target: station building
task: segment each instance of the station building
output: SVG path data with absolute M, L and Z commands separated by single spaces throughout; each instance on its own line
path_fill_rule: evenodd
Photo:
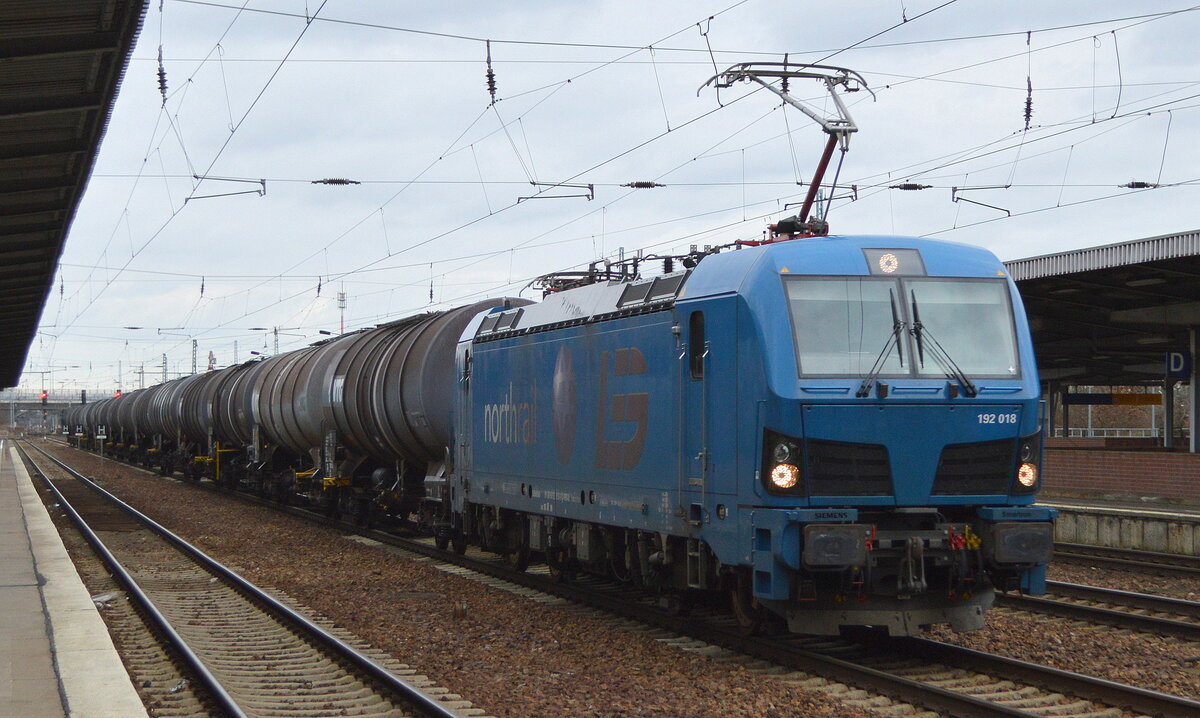
M 1197 416 L 1197 331 L 1200 326 L 1200 230 L 1009 261 L 1006 265 L 1023 298 L 1031 326 L 1045 403 L 1046 442 L 1045 492 L 1080 497 L 1104 496 L 1200 503 L 1200 433 L 1191 430 L 1190 417 Z M 1141 411 L 1117 411 L 1121 408 L 1141 407 Z M 1105 415 L 1108 421 L 1096 422 L 1096 416 Z

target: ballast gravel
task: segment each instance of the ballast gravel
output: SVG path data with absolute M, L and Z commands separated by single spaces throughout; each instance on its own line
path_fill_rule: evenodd
M 349 541 L 337 531 L 176 482 L 170 482 L 72 450 L 63 456 L 116 494 L 258 584 L 279 589 L 496 716 L 846 716 L 850 718 L 877 715 L 734 665 L 675 650 L 640 634 L 576 611 L 521 600 L 510 594 L 398 557 L 380 548 Z M 1200 696 L 1200 644 L 1001 609 L 989 613 L 987 629 L 958 634 L 940 626 L 927 632 L 929 638 L 1182 696 Z M 1133 573 L 1064 565 L 1050 567 L 1050 579 L 1200 600 L 1200 581 L 1156 578 Z
M 718 717 L 827 716 L 869 718 L 875 714 L 740 666 L 681 651 L 610 622 L 559 606 L 539 604 L 351 540 L 334 530 L 176 482 L 169 482 L 108 461 L 46 445 L 70 464 L 101 482 L 104 487 L 257 584 L 281 591 L 495 716 Z
M 927 637 L 971 648 L 1184 697 L 1200 697 L 1200 643 L 998 608 L 988 613 L 987 626 L 984 630 L 956 634 L 940 627 L 930 630 Z M 1136 572 L 1084 566 L 1051 564 L 1047 579 L 1200 601 L 1200 579 L 1157 577 Z
M 1054 581 L 1101 586 L 1114 589 L 1200 602 L 1200 577 L 1155 576 L 1135 571 L 1126 571 L 1095 567 L 1064 564 L 1058 565 L 1052 564 L 1049 568 L 1047 578 Z
M 1010 657 L 1152 690 L 1192 698 L 1200 695 L 1200 644 L 1164 637 L 996 608 L 988 614 L 986 629 L 956 634 L 940 627 L 927 631 L 928 637 L 982 651 Z

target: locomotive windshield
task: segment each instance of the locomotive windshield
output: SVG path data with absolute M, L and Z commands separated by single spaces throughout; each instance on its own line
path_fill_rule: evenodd
M 895 282 L 853 277 L 786 281 L 801 372 L 807 374 L 830 375 L 864 375 L 869 372 L 893 331 L 892 307 L 897 290 Z M 902 373 L 899 354 L 893 350 L 887 356 L 881 373 L 885 375 Z
M 878 376 L 944 376 L 947 368 L 932 359 L 928 347 L 916 347 L 912 330 L 915 321 L 920 320 L 922 344 L 936 343 L 968 377 L 1016 378 L 1019 374 L 1013 318 L 1007 283 L 1001 279 L 966 279 L 846 277 L 790 277 L 785 281 L 800 373 L 809 376 L 865 376 L 884 354 Z M 896 321 L 904 323 L 897 347 L 894 338 Z

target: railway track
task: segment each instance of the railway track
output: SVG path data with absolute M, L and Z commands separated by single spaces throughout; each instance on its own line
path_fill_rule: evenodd
M 1200 557 L 1178 554 L 1163 553 L 1076 544 L 1056 543 L 1052 562 L 1059 562 L 1133 571 L 1171 577 L 1183 575 L 1192 577 L 1200 575 Z
M 686 616 L 675 615 L 648 596 L 635 596 L 627 587 L 590 579 L 567 585 L 556 584 L 545 570 L 516 575 L 502 560 L 471 549 L 466 556 L 447 556 L 427 540 L 400 539 L 376 532 L 371 537 L 442 564 L 475 573 L 494 586 L 497 580 L 546 594 L 555 595 L 677 634 L 676 642 L 686 650 L 712 655 L 715 648 L 767 660 L 775 666 L 816 676 L 805 683 L 819 690 L 823 681 L 860 689 L 928 710 L 950 715 L 977 717 L 1042 715 L 1099 717 L 1104 716 L 1200 716 L 1200 702 L 921 638 L 892 639 L 869 635 L 860 640 L 789 635 L 748 637 L 741 635 L 734 620 L 724 612 L 701 608 Z M 471 577 L 462 571 L 446 568 L 459 575 Z
M 1039 597 L 1010 594 L 997 594 L 997 605 L 1028 611 L 1179 638 L 1184 640 L 1200 642 L 1200 603 L 1178 599 L 1077 584 L 1047 581 L 1047 596 Z
M 569 583 L 557 582 L 543 565 L 518 574 L 502 559 L 472 548 L 462 557 L 436 548 L 432 539 L 407 538 L 330 519 L 296 507 L 282 506 L 253 496 L 234 494 L 238 498 L 358 534 L 361 540 L 377 542 L 450 573 L 524 596 L 561 598 L 667 633 L 660 639 L 682 649 L 713 656 L 722 652 L 769 661 L 773 669 L 816 691 L 831 685 L 835 694 L 857 690 L 946 715 L 986 718 L 1039 715 L 1071 717 L 1200 716 L 1200 702 L 925 639 L 892 639 L 870 635 L 857 642 L 838 638 L 794 636 L 746 637 L 740 633 L 733 618 L 723 611 L 700 607 L 684 615 L 663 605 L 654 597 L 611 582 L 588 578 Z
M 183 673 L 198 686 L 197 699 L 212 711 L 231 716 L 400 716 L 448 718 L 462 715 L 454 710 L 470 706 L 449 694 L 437 699 L 232 572 L 36 446 L 41 462 L 22 449 L 22 454 L 134 602 L 169 652 L 185 664 Z

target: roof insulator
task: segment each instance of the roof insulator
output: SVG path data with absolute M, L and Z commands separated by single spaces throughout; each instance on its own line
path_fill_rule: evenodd
M 158 49 L 158 70 L 157 74 L 158 80 L 158 84 L 162 98 L 162 103 L 164 107 L 167 100 L 167 89 L 168 89 L 166 73 L 163 61 L 162 46 L 160 45 Z
M 326 179 L 315 180 L 310 183 L 312 184 L 339 185 L 358 185 L 362 183 L 359 181 L 343 178 L 324 178 Z
M 891 187 L 888 188 L 909 191 L 913 191 L 927 189 L 933 187 L 930 185 L 907 182 L 889 186 Z
M 496 95 L 497 87 L 495 75 L 492 65 L 492 59 L 490 49 L 490 40 L 487 40 L 486 79 L 486 83 L 492 105 L 496 105 Z
M 1134 180 L 1119 186 L 1120 187 L 1132 189 L 1141 189 L 1156 188 L 1160 186 L 1156 183 L 1152 183 Z
M 666 185 L 652 181 L 630 181 L 632 182 L 625 183 L 619 186 L 637 189 L 644 189 L 664 187 Z

